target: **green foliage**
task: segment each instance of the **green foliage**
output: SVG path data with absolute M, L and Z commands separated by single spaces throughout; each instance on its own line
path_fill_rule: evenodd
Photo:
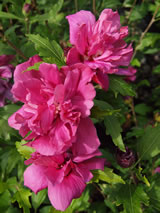
M 128 84 L 123 80 L 122 79 L 122 78 L 118 76 L 113 75 L 111 76 L 110 77 L 110 88 L 115 94 L 116 97 L 118 93 L 119 93 L 124 96 L 128 95 L 131 96 L 135 96 L 136 94 L 131 85 L 132 84 Z
M 121 126 L 117 118 L 113 115 L 111 116 L 106 116 L 104 120 L 104 123 L 106 127 L 106 134 L 110 134 L 115 145 L 119 147 L 119 149 L 125 152 L 125 148 L 122 138 L 121 134 L 122 130 Z
M 43 202 L 45 199 L 47 194 L 47 190 L 45 189 L 41 191 L 36 194 L 33 192 L 32 193 L 32 198 L 31 196 L 32 202 L 32 204 L 35 210 L 36 211 Z
M 160 153 L 160 125 L 157 125 L 159 126 L 152 128 L 154 127 L 148 126 L 146 129 L 143 136 L 139 139 L 139 141 L 137 145 L 137 149 L 141 160 L 148 159 L 149 159 L 155 156 Z
M 29 40 L 31 40 L 35 45 L 36 50 L 38 51 L 39 55 L 43 57 L 48 58 L 49 62 L 51 63 L 55 63 L 59 66 L 65 65 L 63 53 L 63 51 L 60 46 L 55 42 L 57 41 L 49 41 L 48 39 L 44 38 L 43 38 L 39 35 L 28 34 L 27 37 L 28 35 Z M 44 60 L 45 62 L 45 59 Z
M 17 150 L 25 159 L 29 159 L 31 156 L 31 155 L 35 150 L 32 148 L 24 144 L 26 144 L 26 141 L 22 141 L 20 142 L 16 142 L 16 146 Z
M 20 21 L 24 21 L 24 19 L 13 14 L 0 11 L 0 18 L 11 19 L 18 19 Z
M 117 174 L 113 173 L 113 170 L 109 168 L 104 168 L 104 171 L 100 170 L 96 170 L 92 171 L 92 173 L 94 176 L 92 180 L 90 181 L 93 182 L 99 182 L 100 180 L 111 184 L 121 183 L 125 184 L 124 180 L 119 176 Z
M 23 212 L 25 213 L 29 213 L 31 211 L 29 210 L 31 207 L 31 203 L 30 205 L 29 197 L 31 196 L 31 192 L 27 189 L 23 188 L 20 188 L 14 195 L 12 198 L 12 201 L 13 203 L 17 201 L 19 205 L 20 208 L 23 208 Z
M 108 91 L 103 91 L 95 83 L 96 95 L 90 117 L 94 121 L 101 144 L 102 157 L 106 159 L 106 163 L 110 168 L 105 167 L 104 171 L 98 170 L 92 171 L 94 177 L 87 185 L 86 189 L 80 198 L 74 199 L 69 207 L 63 212 L 70 213 L 76 213 L 80 212 L 89 213 L 155 213 L 160 212 L 160 177 L 159 173 L 155 174 L 155 169 L 160 166 L 160 103 L 159 99 L 160 95 L 159 77 L 160 71 L 160 67 L 159 63 L 160 59 L 160 8 L 159 10 L 160 0 L 137 1 L 131 0 L 104 0 L 98 1 L 40 0 L 36 1 L 26 0 L 3 0 L 0 4 L 0 55 L 6 54 L 8 55 L 12 54 L 16 56 L 11 63 L 15 66 L 22 63 L 35 54 L 39 54 L 43 61 L 47 63 L 55 63 L 60 68 L 65 65 L 66 60 L 63 49 L 72 45 L 69 42 L 69 28 L 65 16 L 73 14 L 79 10 L 88 10 L 94 12 L 97 18 L 103 9 L 110 8 L 119 12 L 122 26 L 128 26 L 129 32 L 126 42 L 132 44 L 134 51 L 131 64 L 137 70 L 135 82 L 126 82 L 124 76 L 112 75 L 108 74 L 109 80 L 109 87 Z M 29 159 L 35 150 L 24 144 L 28 143 L 22 139 L 18 132 L 8 126 L 8 118 L 21 107 L 21 103 L 7 100 L 4 107 L 0 107 L 0 212 L 9 213 L 29 212 L 52 213 L 61 212 L 52 207 L 47 197 L 47 190 L 45 189 L 35 194 L 23 186 L 23 174 L 25 169 L 24 160 Z M 119 164 L 117 157 L 117 150 L 119 149 L 125 152 L 127 146 L 131 150 L 135 153 L 135 164 L 128 168 L 122 168 Z M 41 61 L 23 71 L 27 73 L 32 69 L 38 72 Z M 32 4 L 29 13 L 25 13 L 23 7 L 27 3 Z M 127 161 L 130 155 L 123 159 Z M 13 77 L 9 82 L 13 84 Z
M 116 204 L 118 207 L 121 203 L 123 205 L 124 211 L 122 212 L 127 213 L 143 213 L 141 205 L 142 203 L 147 206 L 148 206 L 149 202 L 149 198 L 143 189 L 143 187 L 141 186 L 136 187 L 133 185 L 126 184 L 126 185 L 120 187 L 118 192 L 116 191 L 113 192 L 115 196 L 116 200 Z

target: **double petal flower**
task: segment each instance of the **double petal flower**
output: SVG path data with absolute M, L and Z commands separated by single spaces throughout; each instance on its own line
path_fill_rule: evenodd
M 121 66 L 128 66 L 130 62 L 132 56 L 133 50 L 130 44 L 128 47 L 124 39 L 128 34 L 128 27 L 121 27 L 120 21 L 120 17 L 117 11 L 115 13 L 110 9 L 104 9 L 100 15 L 99 19 L 96 22 L 95 16 L 91 12 L 87 11 L 80 11 L 75 14 L 65 17 L 68 19 L 70 27 L 70 42 L 73 46 L 69 51 L 67 57 L 67 63 L 70 65 L 78 62 L 82 62 L 92 68 L 95 73 L 93 80 L 100 84 L 103 88 L 107 90 L 109 85 L 108 78 L 107 74 L 116 74 L 123 75 L 124 73 Z M 125 69 L 125 74 L 130 73 L 130 69 Z
M 93 105 L 93 99 L 95 96 L 95 91 L 93 85 L 89 83 L 93 77 L 93 73 L 90 68 L 82 64 L 76 64 L 70 67 L 66 66 L 59 70 L 55 64 L 40 63 L 39 71 L 34 70 L 26 71 L 27 67 L 33 66 L 36 62 L 40 62 L 41 60 L 38 56 L 34 56 L 29 61 L 19 65 L 16 67 L 14 76 L 15 84 L 13 85 L 12 92 L 17 99 L 24 103 L 20 110 L 13 114 L 9 119 L 10 126 L 18 130 L 23 137 L 30 131 L 32 132 L 26 139 L 30 140 L 33 139 L 32 146 L 38 149 L 38 152 L 48 155 L 52 155 L 61 153 L 71 146 L 75 139 L 76 132 L 81 119 L 87 118 L 90 114 L 90 110 Z M 41 150 L 39 150 L 39 144 L 41 145 Z
M 42 155 L 38 153 L 34 153 L 30 159 L 26 161 L 26 164 L 31 164 L 24 173 L 24 184 L 31 189 L 36 193 L 41 190 L 48 187 L 48 195 L 51 202 L 54 207 L 59 210 L 64 210 L 71 204 L 72 199 L 80 197 L 82 193 L 86 186 L 86 183 L 90 181 L 93 176 L 90 170 L 100 169 L 104 169 L 104 159 L 95 157 L 101 155 L 100 151 L 98 150 L 99 142 L 95 129 L 91 121 L 87 118 L 82 121 L 79 128 L 78 127 L 77 140 L 73 143 L 72 147 L 62 154 L 59 155 L 49 156 Z M 88 131 L 85 129 L 88 128 Z

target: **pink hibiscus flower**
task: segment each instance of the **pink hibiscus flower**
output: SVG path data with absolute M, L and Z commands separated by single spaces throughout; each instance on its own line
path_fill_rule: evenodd
M 64 67 L 59 71 L 55 64 L 42 63 L 39 68 L 39 71 L 34 70 L 23 72 L 29 67 L 35 65 L 33 64 L 42 60 L 38 56 L 34 56 L 24 63 L 19 65 L 16 67 L 14 77 L 15 83 L 12 90 L 14 96 L 24 104 L 21 109 L 12 115 L 9 119 L 9 125 L 18 130 L 23 137 L 30 131 L 32 132 L 27 139 L 29 140 L 36 137 L 35 141 L 41 143 L 46 141 L 54 147 L 54 152 L 52 148 L 52 153 L 48 150 L 49 154 L 53 154 L 62 152 L 69 146 L 70 146 L 75 135 L 81 118 L 84 118 L 90 115 L 90 110 L 93 105 L 93 99 L 95 96 L 95 91 L 93 85 L 89 83 L 93 77 L 93 73 L 89 68 L 82 64 L 78 64 L 68 67 Z
M 73 64 L 78 62 L 82 62 L 90 67 L 94 70 L 96 74 L 94 80 L 101 85 L 104 89 L 108 89 L 108 78 L 106 74 L 116 74 L 121 72 L 120 66 L 128 66 L 130 62 L 132 56 L 133 50 L 130 44 L 128 47 L 124 40 L 124 39 L 128 34 L 128 26 L 121 27 L 120 21 L 120 17 L 117 11 L 115 13 L 110 9 L 104 9 L 100 15 L 98 21 L 95 20 L 95 16 L 89 11 L 80 11 L 75 14 L 65 17 L 68 19 L 70 27 L 70 41 L 73 46 L 69 51 L 67 57 L 67 65 Z M 130 73 L 130 70 L 126 71 Z
M 73 146 L 64 153 L 60 155 L 48 156 L 41 155 L 38 153 L 34 153 L 30 159 L 26 161 L 26 164 L 32 164 L 24 171 L 24 185 L 28 187 L 36 193 L 41 190 L 48 187 L 48 195 L 52 205 L 57 209 L 63 211 L 70 205 L 72 199 L 80 197 L 82 193 L 86 186 L 86 183 L 90 181 L 93 176 L 90 170 L 99 169 L 104 169 L 104 159 L 96 158 L 95 156 L 102 155 L 98 149 L 99 143 L 98 138 L 91 138 L 88 132 L 87 136 L 86 131 L 84 131 L 84 137 L 82 132 L 79 136 Z

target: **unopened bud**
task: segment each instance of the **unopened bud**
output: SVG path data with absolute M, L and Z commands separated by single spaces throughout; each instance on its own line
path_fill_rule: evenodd
M 116 156 L 117 162 L 120 166 L 124 168 L 128 168 L 132 166 L 135 162 L 135 155 L 132 150 L 127 147 L 126 148 L 126 152 L 120 151 L 122 150 L 117 150 Z
M 25 3 L 23 7 L 23 10 L 22 11 L 25 16 L 28 15 L 31 10 L 31 4 Z

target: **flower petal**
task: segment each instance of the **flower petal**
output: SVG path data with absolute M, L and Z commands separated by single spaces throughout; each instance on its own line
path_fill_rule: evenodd
M 24 173 L 24 185 L 26 186 L 36 193 L 41 190 L 47 187 L 47 180 L 45 175 L 44 172 L 45 167 L 40 166 L 33 164 L 27 168 Z
M 66 176 L 62 182 L 62 183 L 54 185 L 49 181 L 48 186 L 48 195 L 52 205 L 58 210 L 64 211 L 70 204 L 72 200 L 72 199 L 80 197 L 82 193 L 85 188 L 86 184 L 84 183 L 82 178 L 76 175 L 73 172 Z
M 96 129 L 93 124 L 91 120 L 88 118 L 83 118 L 85 119 L 81 119 L 77 132 L 77 138 L 76 143 L 74 143 L 72 148 L 73 154 L 75 157 L 82 156 L 88 155 L 95 152 L 98 148 L 100 144 L 96 131 Z

